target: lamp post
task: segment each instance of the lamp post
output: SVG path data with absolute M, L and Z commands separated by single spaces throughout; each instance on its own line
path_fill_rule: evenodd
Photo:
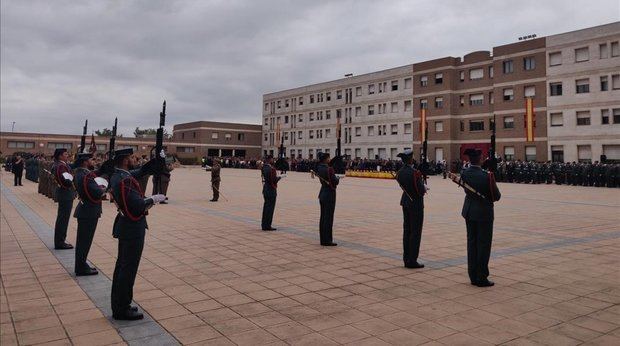
M 14 132 L 15 121 L 13 121 L 12 124 L 12 128 L 11 132 Z

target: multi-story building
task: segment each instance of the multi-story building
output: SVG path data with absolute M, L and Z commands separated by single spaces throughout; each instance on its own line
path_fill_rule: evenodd
M 604 155 L 609 159 L 620 160 L 620 22 L 547 37 L 546 51 L 548 56 L 547 79 L 547 92 L 549 157 L 555 161 L 598 161 Z
M 343 153 L 355 158 L 394 158 L 399 151 L 410 148 L 420 151 L 420 110 L 426 109 L 428 129 L 428 160 L 448 160 L 464 159 L 464 149 L 475 147 L 489 153 L 492 118 L 496 120 L 496 153 L 505 159 L 546 161 L 551 158 L 547 135 L 547 38 L 535 38 L 492 48 L 492 52 L 480 51 L 470 53 L 461 58 L 447 57 L 353 77 L 263 95 L 263 132 L 262 145 L 263 153 L 278 153 L 277 130 L 282 129 L 287 156 L 314 158 L 318 151 L 332 152 L 336 146 L 335 131 L 337 117 L 341 118 Z M 535 118 L 534 139 L 528 142 L 525 133 L 525 105 L 528 98 L 533 101 Z M 613 76 L 609 73 L 609 84 L 611 89 Z M 609 135 L 618 139 L 618 132 Z M 619 69 L 617 62 L 609 64 Z M 612 48 L 610 40 L 609 44 L 610 56 Z

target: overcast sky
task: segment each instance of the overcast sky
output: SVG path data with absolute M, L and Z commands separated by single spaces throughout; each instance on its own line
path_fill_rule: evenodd
M 265 0 L 143 1 L 55 1 L 1 0 L 1 131 L 10 131 L 13 121 L 18 132 L 81 133 L 83 119 L 88 118 L 92 130 L 111 126 L 115 116 L 119 116 L 119 130 L 130 135 L 135 127 L 156 127 L 163 98 L 168 101 L 168 125 L 190 121 L 205 120 L 261 123 L 262 94 L 340 78 L 346 73 L 360 74 L 446 56 L 461 56 L 474 50 L 489 50 L 495 45 L 511 43 L 524 34 L 550 35 L 620 20 L 619 0 L 505 1 L 380 1 L 376 0 L 360 1 L 269 1 Z

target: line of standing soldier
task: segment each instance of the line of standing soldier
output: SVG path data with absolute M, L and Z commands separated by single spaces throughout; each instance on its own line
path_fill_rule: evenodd
M 620 187 L 620 164 L 604 163 L 604 164 L 597 161 L 593 163 L 577 163 L 579 162 L 565 163 L 552 162 L 541 163 L 517 161 L 504 161 L 499 164 L 497 172 L 497 180 L 501 182 L 536 184 L 551 184 L 581 186 L 610 187 Z

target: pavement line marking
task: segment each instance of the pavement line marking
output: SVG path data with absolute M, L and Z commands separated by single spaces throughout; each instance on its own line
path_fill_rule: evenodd
M 75 254 L 74 249 L 58 251 L 54 249 L 53 230 L 38 214 L 22 201 L 13 191 L 0 181 L 1 191 L 5 198 L 9 201 L 39 238 L 57 259 L 69 274 L 78 284 L 100 311 L 108 318 L 123 340 L 130 345 L 179 345 L 179 342 L 147 313 L 143 309 L 144 319 L 137 321 L 118 321 L 113 319 L 110 303 L 111 280 L 101 272 L 97 275 L 93 276 L 75 277 L 72 273 L 74 268 Z

